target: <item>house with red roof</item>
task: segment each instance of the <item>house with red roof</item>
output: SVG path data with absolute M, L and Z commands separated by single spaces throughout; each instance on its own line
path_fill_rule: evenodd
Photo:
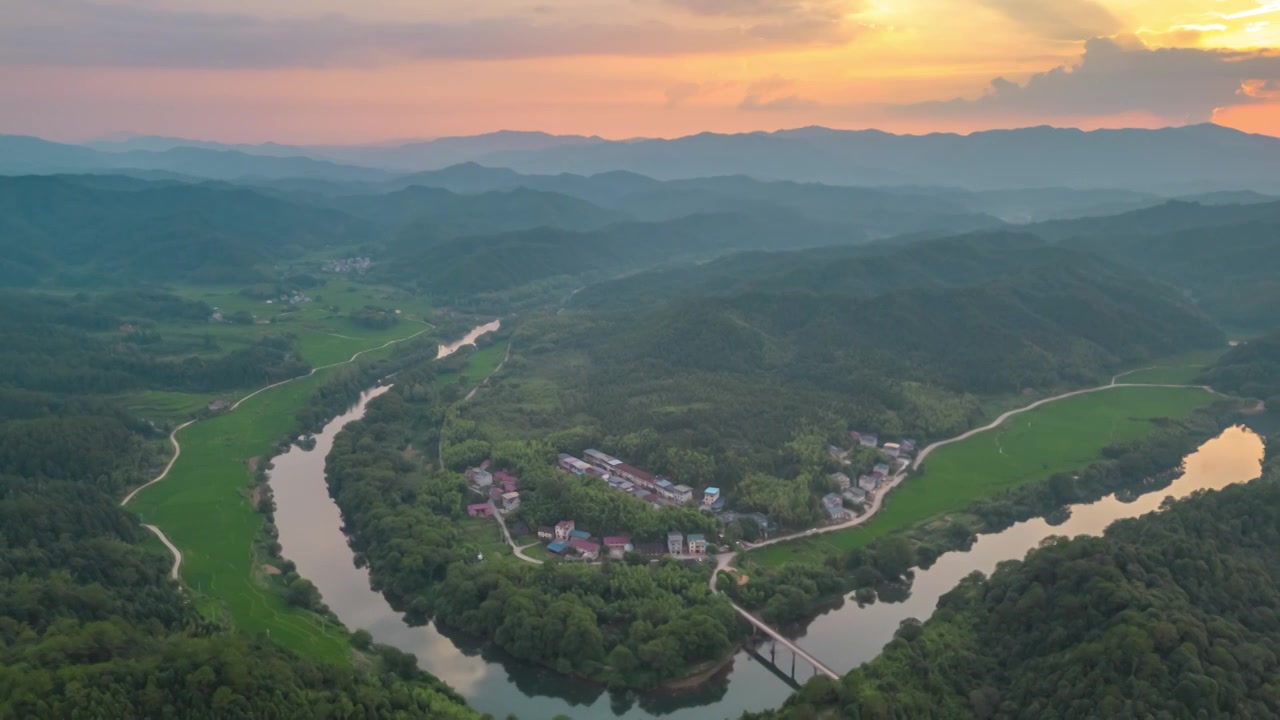
M 603 538 L 603 543 L 605 547 L 609 552 L 610 556 L 616 559 L 622 557 L 625 553 L 634 549 L 630 536 L 620 535 L 618 536 L 607 536 Z
M 570 544 L 584 559 L 593 560 L 598 558 L 600 553 L 600 544 L 583 538 L 574 537 L 570 539 Z

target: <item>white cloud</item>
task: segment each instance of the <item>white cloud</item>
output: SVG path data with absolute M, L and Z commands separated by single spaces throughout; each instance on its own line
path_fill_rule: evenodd
M 929 102 L 897 107 L 898 113 L 920 116 L 1002 116 L 1016 118 L 1094 116 L 1136 112 L 1149 113 L 1174 122 L 1208 122 L 1217 108 L 1259 102 L 1259 98 L 1244 91 L 1245 86 L 1280 82 L 1280 54 L 1273 51 L 1247 51 L 1176 48 L 1149 48 L 1135 38 L 1096 38 L 1088 41 L 1079 64 L 1059 67 L 1035 75 L 1023 84 L 996 77 L 980 98 Z

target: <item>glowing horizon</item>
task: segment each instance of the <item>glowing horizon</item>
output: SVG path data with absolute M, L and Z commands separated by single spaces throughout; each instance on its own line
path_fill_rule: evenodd
M 339 0 L 280 0 L 264 10 L 251 0 L 49 0 L 8 11 L 0 19 L 0 131 L 77 142 L 125 132 L 243 143 L 352 144 L 481 134 L 509 128 L 622 139 L 819 126 L 919 134 L 1047 125 L 1082 128 L 1161 127 L 1212 121 L 1236 129 L 1280 136 L 1280 2 L 1269 0 L 548 0 L 537 6 L 516 0 L 414 2 L 410 0 L 372 0 L 354 8 Z

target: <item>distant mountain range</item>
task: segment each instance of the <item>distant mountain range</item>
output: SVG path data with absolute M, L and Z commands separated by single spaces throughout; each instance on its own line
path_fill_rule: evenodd
M 850 131 L 815 128 L 739 134 L 706 133 L 674 139 L 606 140 L 596 137 L 507 132 L 388 145 L 347 146 L 229 145 L 172 138 L 144 137 L 102 141 L 81 146 L 52 143 L 28 137 L 0 136 L 0 174 L 140 170 L 178 173 L 205 178 L 302 178 L 341 182 L 377 182 L 410 172 L 437 170 L 467 162 L 529 174 L 554 175 L 568 173 L 590 175 L 622 170 L 662 181 L 742 174 L 760 180 L 784 180 L 850 186 L 914 186 L 993 190 L 1039 188 L 1114 189 L 1172 196 L 1225 191 L 1280 192 L 1280 138 L 1249 134 L 1210 124 L 1174 128 L 1083 131 L 1045 127 L 990 131 L 971 134 L 895 135 L 874 130 Z

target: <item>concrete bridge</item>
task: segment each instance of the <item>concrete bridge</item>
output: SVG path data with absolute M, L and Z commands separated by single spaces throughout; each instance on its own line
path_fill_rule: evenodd
M 815 671 L 824 675 L 833 680 L 838 681 L 841 676 L 836 672 L 793 642 L 783 636 L 779 632 L 739 606 L 733 604 L 735 610 L 758 630 L 766 634 L 777 644 L 789 649 L 795 657 L 799 657 L 809 663 Z
M 794 657 L 800 657 L 811 665 L 817 673 L 820 673 L 835 681 L 839 680 L 841 675 L 809 653 L 775 629 L 729 599 L 730 603 L 738 614 L 748 621 L 756 630 L 763 633 L 771 638 L 775 645 L 781 645 L 791 651 Z M 713 571 L 709 585 L 712 592 L 717 592 L 717 582 L 721 571 L 728 568 L 737 554 L 730 552 L 716 555 L 716 567 Z

